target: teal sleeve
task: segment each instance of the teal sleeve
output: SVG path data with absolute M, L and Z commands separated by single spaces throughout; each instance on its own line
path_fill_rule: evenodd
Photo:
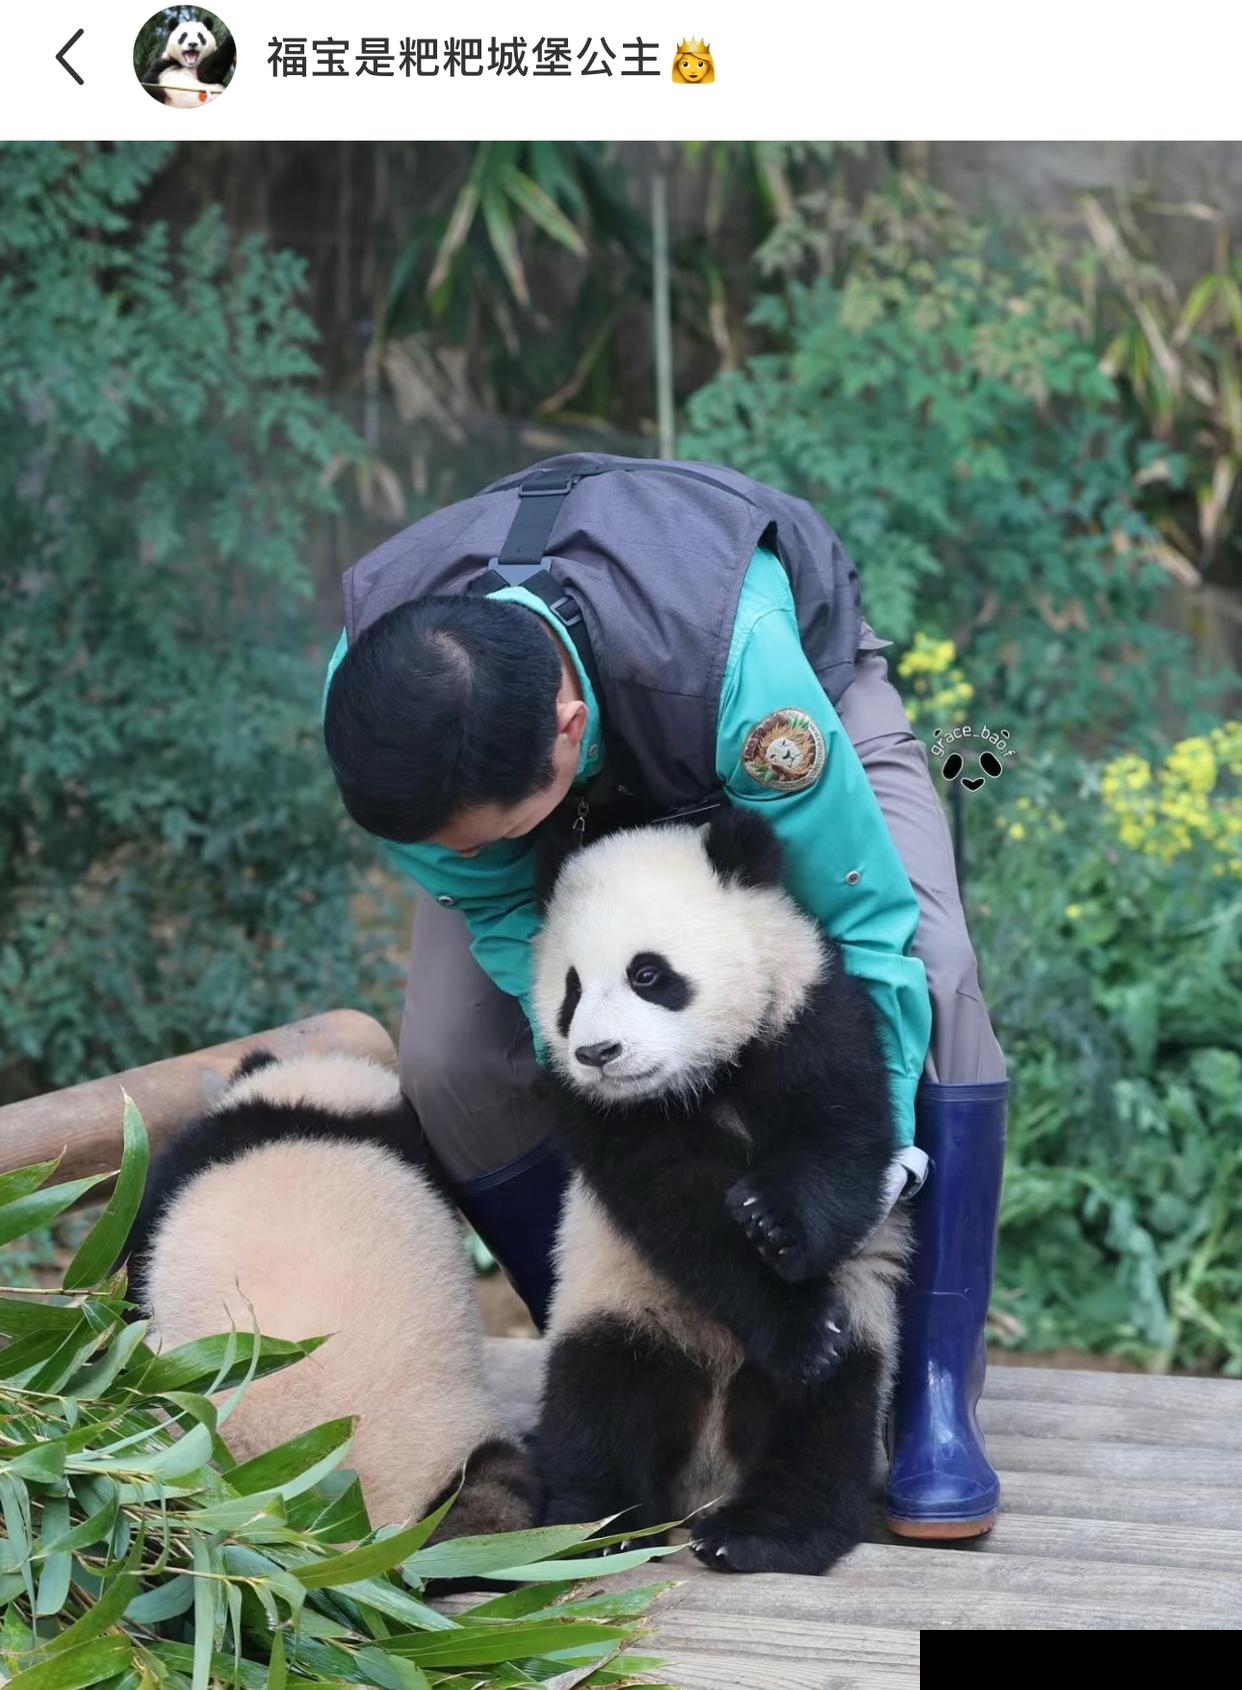
M 531 943 L 541 923 L 535 892 L 535 850 L 530 840 L 499 841 L 468 857 L 440 846 L 381 841 L 384 856 L 401 872 L 409 876 L 429 895 L 461 912 L 471 933 L 471 953 L 500 990 L 519 999 L 534 1036 L 536 1053 L 542 1063 L 546 1050 L 535 1029 L 531 997 Z M 324 706 L 333 675 L 348 646 L 343 631 L 328 667 L 323 696 Z
M 758 603 L 749 614 L 745 592 L 722 694 L 717 743 L 718 772 L 733 803 L 759 809 L 773 825 L 784 847 L 786 888 L 840 946 L 844 968 L 866 982 L 877 1005 L 898 1114 L 899 1143 L 914 1141 L 914 1096 L 924 1067 L 931 1031 L 931 1003 L 923 962 L 910 951 L 921 909 L 861 760 L 802 649 L 793 604 Z M 748 735 L 773 712 L 786 709 L 801 711 L 817 725 L 823 738 L 822 774 L 811 784 L 795 790 L 767 786 L 748 771 L 742 761 Z

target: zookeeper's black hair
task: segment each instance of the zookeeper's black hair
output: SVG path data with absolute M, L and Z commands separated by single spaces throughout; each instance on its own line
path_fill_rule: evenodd
M 347 812 L 367 832 L 398 843 L 419 842 L 440 831 L 455 815 L 478 804 L 516 805 L 550 784 L 555 774 L 552 758 L 561 667 L 552 638 L 537 614 L 512 603 L 455 595 L 431 595 L 395 607 L 366 628 L 347 650 L 330 683 L 324 719 L 325 745 Z

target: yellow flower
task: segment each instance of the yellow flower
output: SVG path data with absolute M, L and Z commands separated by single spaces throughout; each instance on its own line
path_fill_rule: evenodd
M 1195 793 L 1206 794 L 1214 789 L 1217 777 L 1216 759 L 1211 744 L 1204 737 L 1192 737 L 1177 743 L 1169 754 L 1161 774 L 1162 781 L 1171 786 L 1185 786 Z
M 1008 837 L 1013 840 L 1020 840 L 1026 837 L 1026 831 L 1024 825 L 1020 822 L 1015 822 L 1010 825 L 1008 829 Z
M 1083 906 L 1076 903 L 1066 905 L 1064 912 L 1065 916 L 1070 920 L 1077 920 L 1081 915 L 1083 910 Z

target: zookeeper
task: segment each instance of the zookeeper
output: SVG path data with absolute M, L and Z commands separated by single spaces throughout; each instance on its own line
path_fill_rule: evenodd
M 721 800 L 762 809 L 784 843 L 787 889 L 842 947 L 843 966 L 866 981 L 880 1010 L 903 1147 L 891 1170 L 890 1200 L 914 1195 L 918 1247 L 902 1325 L 902 1361 L 890 1419 L 889 1521 L 908 1536 L 970 1536 L 991 1526 L 1000 1493 L 974 1418 L 985 1366 L 984 1325 L 991 1285 L 1008 1091 L 1005 1062 L 982 999 L 945 817 L 917 739 L 862 607 L 856 566 L 812 505 L 720 465 L 575 453 L 548 459 L 418 521 L 357 562 L 344 576 L 345 630 L 329 664 L 324 707 L 325 746 L 347 811 L 418 885 L 400 1049 L 401 1083 L 464 1211 L 542 1326 L 563 1177 L 532 1082 L 540 1065 L 530 1026 L 530 943 L 540 921 L 534 895 L 535 836 L 541 825 L 570 827 L 589 840 L 602 822 L 702 814 Z

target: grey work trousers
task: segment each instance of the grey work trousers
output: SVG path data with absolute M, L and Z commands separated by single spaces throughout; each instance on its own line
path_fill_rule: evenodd
M 548 1136 L 548 1119 L 530 1090 L 538 1071 L 530 1031 L 518 1000 L 500 991 L 469 953 L 470 934 L 463 915 L 420 892 L 417 898 L 399 1053 L 402 1085 L 451 1181 L 462 1183 L 515 1161 Z M 922 909 L 912 951 L 924 962 L 932 1004 L 932 1031 L 923 1076 L 934 1083 L 972 1084 L 1006 1079 L 1006 1063 L 980 992 L 977 963 L 960 898 L 948 821 L 931 777 L 926 748 L 914 732 L 880 649 L 886 646 L 864 620 L 855 677 L 836 709 L 867 773 Z

